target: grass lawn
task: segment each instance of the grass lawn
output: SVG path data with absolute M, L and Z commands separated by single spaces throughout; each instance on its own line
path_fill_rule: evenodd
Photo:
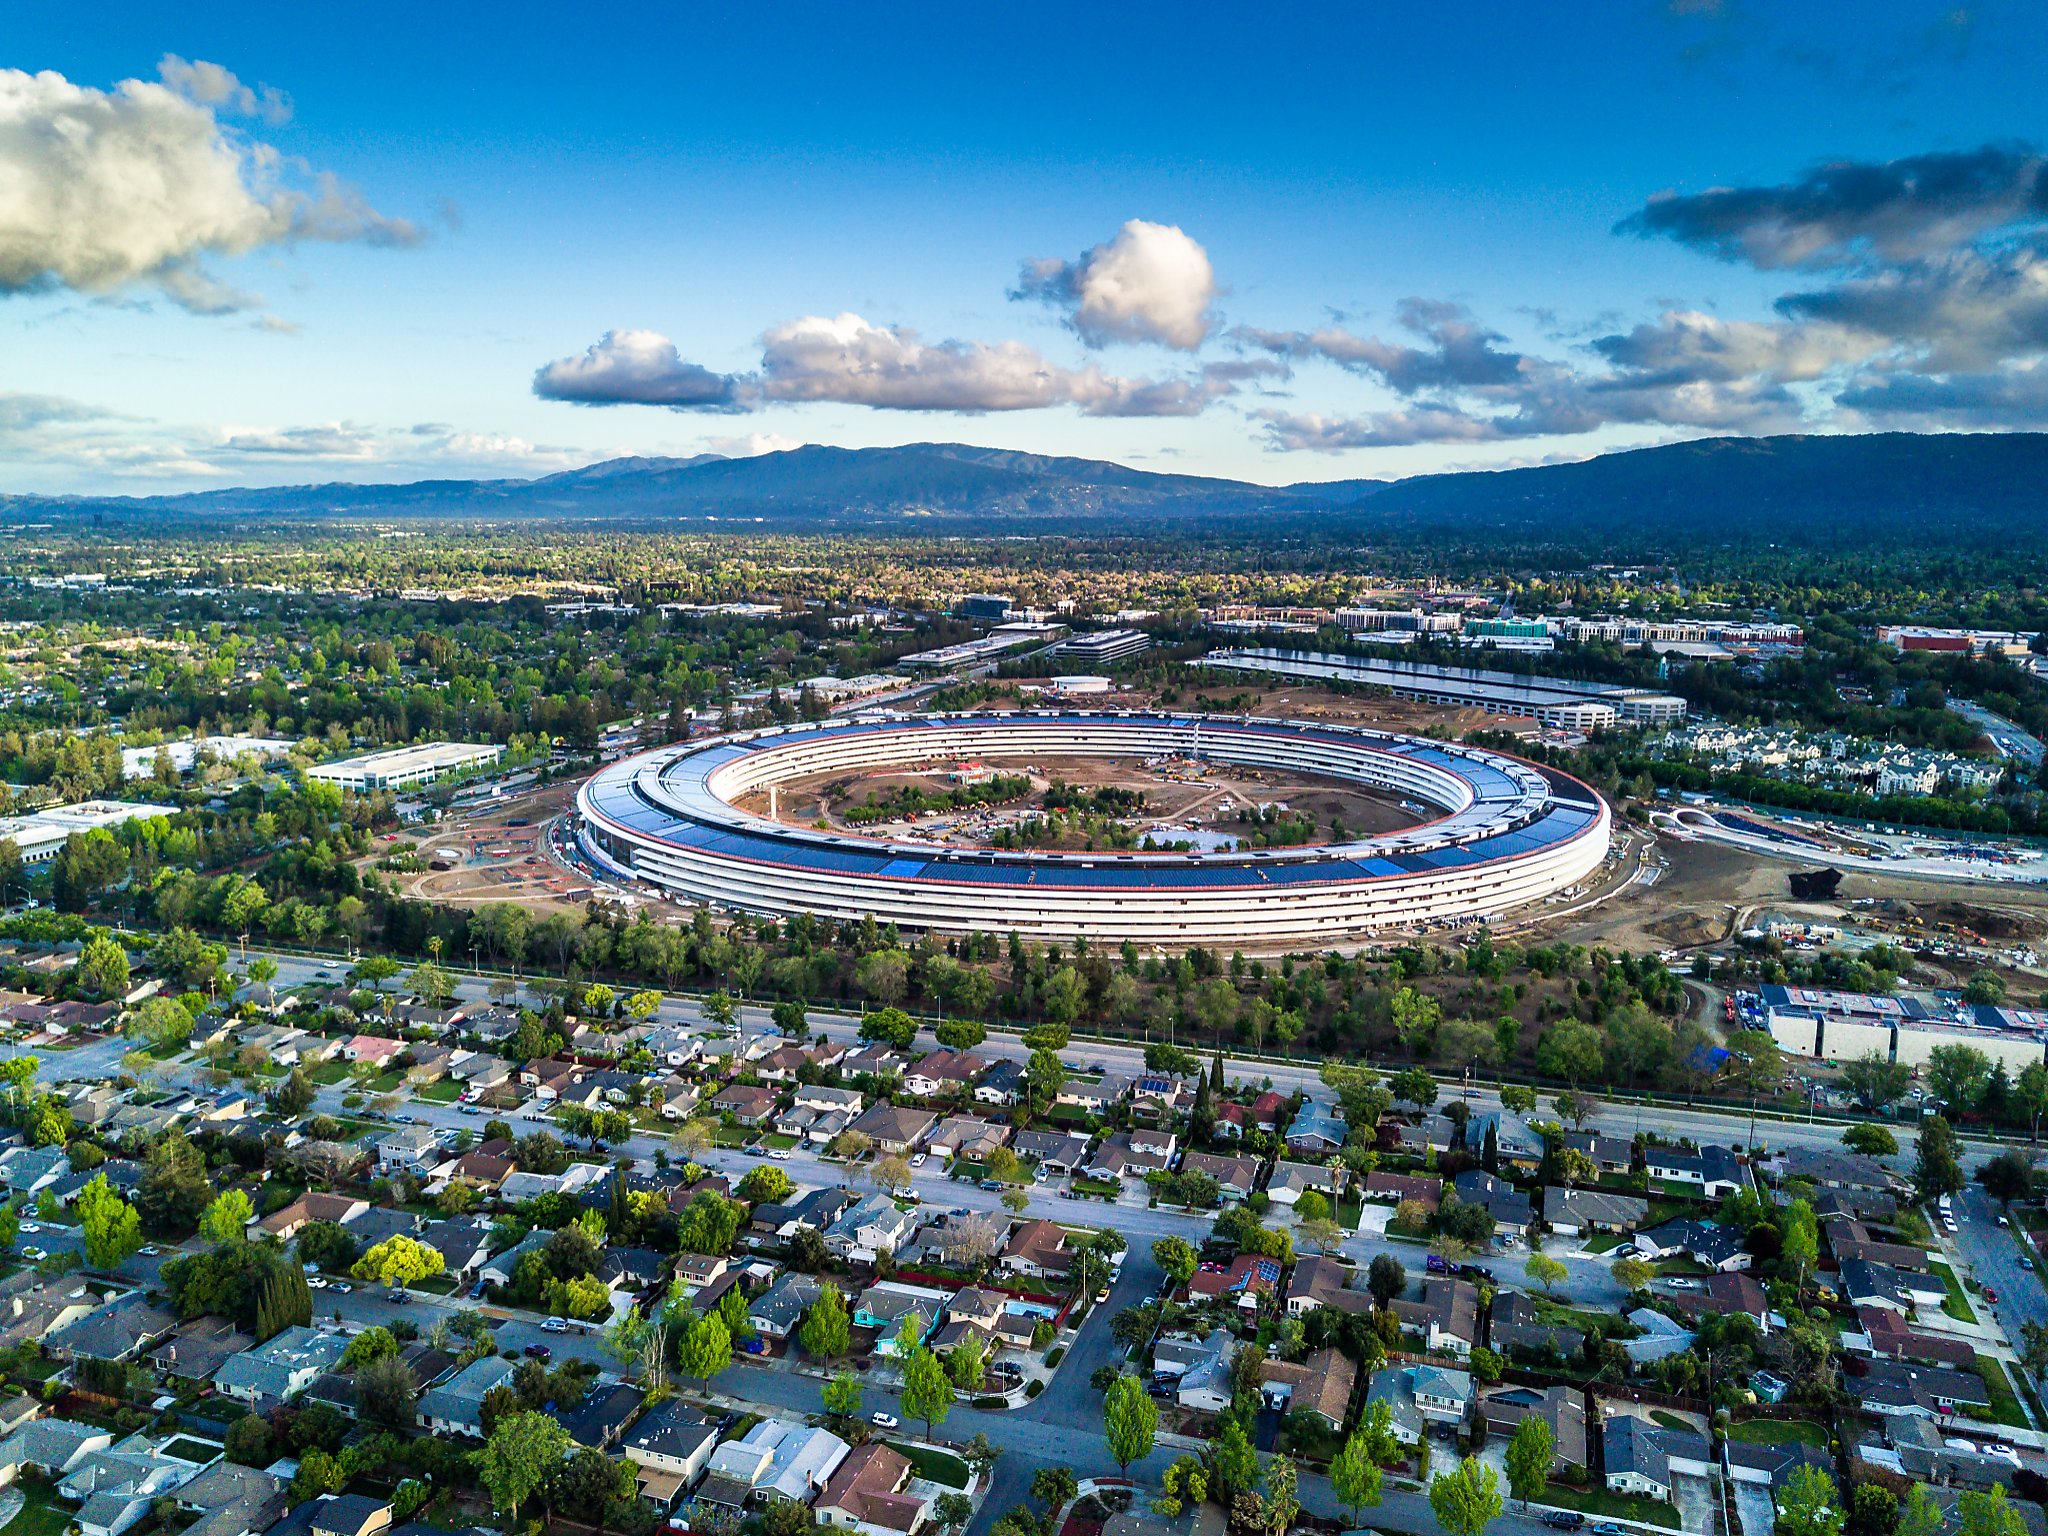
M 62 1536 L 74 1521 L 75 1511 L 57 1500 L 51 1487 L 38 1479 L 24 1475 L 15 1484 L 24 1495 L 25 1504 L 15 1519 L 6 1526 L 0 1536 Z
M 458 1099 L 462 1091 L 461 1082 L 452 1080 L 441 1080 L 417 1088 L 414 1092 L 414 1096 L 417 1100 L 439 1104 L 449 1104 Z
M 1931 1261 L 1930 1272 L 1940 1277 L 1948 1290 L 1942 1307 L 1945 1314 L 1960 1321 L 1973 1324 L 1977 1321 L 1976 1315 L 1970 1305 L 1953 1270 L 1941 1261 Z
M 187 1436 L 182 1436 L 161 1447 L 161 1454 L 182 1461 L 201 1464 L 211 1461 L 221 1453 L 221 1447 L 218 1443 L 198 1440 Z
M 336 1060 L 331 1060 L 318 1063 L 308 1069 L 308 1075 L 315 1084 L 322 1086 L 334 1086 L 346 1080 L 349 1076 L 349 1064 Z
M 145 1048 L 145 1054 L 160 1062 L 168 1062 L 184 1056 L 189 1048 L 189 1042 L 170 1040 L 156 1043 Z
M 1121 1190 L 1120 1185 L 1078 1177 L 1071 1179 L 1070 1188 L 1075 1195 L 1098 1195 L 1115 1201 Z
M 394 1092 L 404 1084 L 404 1073 L 397 1070 L 388 1070 L 369 1079 L 363 1086 L 365 1093 L 376 1094 Z
M 1827 1448 L 1829 1437 L 1825 1426 L 1806 1420 L 1785 1420 L 1755 1419 L 1730 1424 L 1727 1437 L 1735 1442 L 1780 1445 L 1803 1444 L 1823 1450 Z
M 1667 1429 L 1682 1430 L 1695 1430 L 1696 1426 L 1680 1416 L 1661 1409 L 1653 1409 L 1650 1414 L 1651 1421 Z
M 1541 1496 L 1541 1501 L 1560 1507 L 1578 1510 L 1598 1518 L 1614 1518 L 1634 1520 L 1674 1529 L 1679 1527 L 1678 1512 L 1672 1505 L 1640 1495 L 1619 1495 L 1602 1488 L 1575 1488 L 1551 1481 Z
M 1604 1231 L 1582 1245 L 1584 1251 L 1593 1254 L 1605 1254 L 1622 1246 L 1626 1239 L 1620 1234 Z
M 770 1133 L 762 1135 L 759 1142 L 770 1149 L 780 1149 L 784 1150 L 794 1148 L 798 1143 L 798 1139 L 793 1136 L 776 1133 Z
M 911 1464 L 915 1475 L 951 1488 L 964 1490 L 969 1480 L 969 1468 L 963 1460 L 936 1448 L 912 1442 L 889 1442 L 890 1446 L 903 1455 Z
M 2027 1417 L 2013 1390 L 2005 1368 L 1997 1359 L 1978 1353 L 1975 1363 L 1978 1373 L 1985 1382 L 1990 1399 L 1989 1413 L 1992 1420 L 2002 1425 L 2021 1428 L 2030 1427 Z
M 721 1147 L 734 1149 L 744 1147 L 754 1139 L 754 1132 L 748 1128 L 735 1126 L 731 1127 L 720 1125 L 715 1135 L 715 1144 Z

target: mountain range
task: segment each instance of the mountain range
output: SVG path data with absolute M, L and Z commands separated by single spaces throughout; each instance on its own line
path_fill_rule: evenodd
M 287 520 L 421 517 L 670 526 L 709 532 L 729 523 L 813 531 L 958 533 L 1194 530 L 1223 535 L 1449 536 L 1515 544 L 1614 542 L 1635 549 L 1719 541 L 1963 547 L 2048 544 L 2048 433 L 1968 435 L 1896 434 L 1709 439 L 1613 453 L 1569 464 L 1429 475 L 1393 481 L 1304 482 L 1279 487 L 1130 468 L 1116 463 L 947 444 L 860 449 L 808 446 L 753 457 L 619 458 L 533 480 L 433 480 L 394 485 L 339 482 L 135 498 L 0 496 L 0 521 L 91 518 L 103 526 L 254 525 Z

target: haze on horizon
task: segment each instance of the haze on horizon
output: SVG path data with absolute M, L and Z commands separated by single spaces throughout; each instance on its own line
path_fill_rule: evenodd
M 0 492 L 150 492 L 312 481 L 539 475 L 613 456 L 949 440 L 1275 483 L 1539 462 L 1709 434 L 2048 428 L 2048 12 L 2015 4 L 1830 4 L 1787 13 L 1734 0 L 1643 0 L 1584 18 L 1498 4 L 1452 18 L 1313 6 L 1254 18 L 1221 7 L 1037 13 L 1035 26 L 935 6 L 888 20 L 811 7 L 767 33 L 746 18 L 625 5 L 563 29 L 554 10 L 513 5 L 488 29 L 447 14 L 371 4 L 341 29 L 321 15 L 233 2 L 193 12 L 113 2 L 85 30 L 57 11 L 13 16 L 0 60 Z

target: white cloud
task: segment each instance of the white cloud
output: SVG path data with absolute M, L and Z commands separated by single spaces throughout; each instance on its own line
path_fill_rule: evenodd
M 355 191 L 326 173 L 310 171 L 220 122 L 221 111 L 264 111 L 267 98 L 245 88 L 224 69 L 167 57 L 163 83 L 128 79 L 107 92 L 75 84 L 55 72 L 0 71 L 0 294 L 67 288 L 95 296 L 147 284 L 193 312 L 212 314 L 249 307 L 256 301 L 205 273 L 203 261 L 311 239 L 406 246 L 420 238 L 412 224 L 379 214 Z
M 259 117 L 273 125 L 289 121 L 292 109 L 289 97 L 269 86 L 248 87 L 223 66 L 205 61 L 188 61 L 175 54 L 166 54 L 158 65 L 158 73 L 166 86 L 195 102 L 235 115 Z
M 1096 246 L 1072 263 L 1050 258 L 1026 262 L 1012 298 L 1041 300 L 1066 310 L 1068 322 L 1087 345 L 1097 348 L 1114 341 L 1154 343 L 1185 351 L 1197 349 L 1208 337 L 1217 288 L 1212 265 L 1204 248 L 1178 227 L 1131 219 L 1107 243 Z
M 803 440 L 789 437 L 777 432 L 752 432 L 742 435 L 709 437 L 701 441 L 697 451 L 732 458 L 754 457 L 770 453 L 790 451 L 804 445 Z
M 683 360 L 670 338 L 650 330 L 617 330 L 608 332 L 580 356 L 559 359 L 538 369 L 533 382 L 534 393 L 542 398 L 584 404 L 648 404 L 680 409 L 731 409 L 736 405 L 734 380 Z

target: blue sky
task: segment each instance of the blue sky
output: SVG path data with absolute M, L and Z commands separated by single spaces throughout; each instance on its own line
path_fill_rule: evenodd
M 1590 7 L 1050 7 L 726 8 L 610 5 L 569 23 L 557 6 L 310 8 L 101 4 L 89 29 L 48 8 L 9 17 L 0 75 L 0 490 L 138 491 L 326 479 L 541 473 L 609 455 L 957 440 L 1280 482 L 1538 461 L 1721 431 L 2038 428 L 2048 424 L 2048 171 L 2048 14 L 2033 6 L 1617 1 Z

